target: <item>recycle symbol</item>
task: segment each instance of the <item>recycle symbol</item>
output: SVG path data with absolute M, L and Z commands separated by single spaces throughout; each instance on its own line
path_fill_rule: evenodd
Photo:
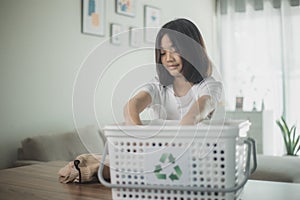
M 168 175 L 168 177 L 171 181 L 178 180 L 182 175 L 182 171 L 178 165 L 177 165 L 173 167 L 174 170 L 175 171 Z M 163 164 L 170 163 L 175 164 L 175 159 L 173 155 L 168 153 L 163 153 L 159 161 Z M 162 172 L 163 168 L 162 170 L 161 164 L 159 164 L 155 166 L 155 168 L 154 172 L 156 177 L 161 180 L 166 180 L 167 178 L 167 174 L 163 173 Z

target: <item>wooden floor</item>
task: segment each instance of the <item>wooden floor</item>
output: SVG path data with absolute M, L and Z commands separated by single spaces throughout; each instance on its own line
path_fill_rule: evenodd
M 67 199 L 78 200 L 82 199 L 91 200 L 95 199 L 100 200 L 112 200 L 111 190 L 98 183 L 88 184 L 63 184 L 59 183 L 57 174 L 58 170 L 66 164 L 66 162 L 49 162 L 51 163 L 34 165 L 2 170 L 0 172 L 0 200 L 33 200 L 37 199 L 41 200 L 46 199 L 58 199 L 65 200 Z

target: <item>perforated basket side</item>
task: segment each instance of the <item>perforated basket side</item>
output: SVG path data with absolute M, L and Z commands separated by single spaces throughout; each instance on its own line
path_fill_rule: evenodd
M 146 162 L 150 152 L 158 157 L 153 159 L 158 161 L 163 153 L 167 153 L 171 151 L 182 151 L 182 155 L 175 155 L 178 161 L 184 157 L 190 161 L 186 165 L 184 172 L 188 177 L 188 181 L 185 185 L 192 186 L 222 188 L 235 185 L 238 173 L 236 173 L 236 137 L 215 139 L 201 138 L 194 139 L 191 143 L 191 138 L 181 138 L 170 143 L 170 138 L 153 138 L 145 140 L 125 137 L 108 137 L 111 168 L 111 180 L 113 184 L 132 185 L 130 184 L 139 185 L 157 184 L 157 181 L 153 181 L 148 178 L 151 173 L 153 174 L 155 168 Z M 235 194 L 231 193 L 193 192 L 182 192 L 159 190 L 125 189 L 113 189 L 113 199 L 144 199 L 184 199 L 182 200 L 193 199 L 205 200 L 212 199 L 225 200 L 234 198 Z M 166 185 L 171 183 L 169 181 Z

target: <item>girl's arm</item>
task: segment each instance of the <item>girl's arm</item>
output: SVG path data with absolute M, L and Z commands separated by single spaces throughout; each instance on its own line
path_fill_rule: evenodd
M 124 108 L 124 112 L 125 124 L 128 125 L 142 125 L 142 123 L 139 114 L 152 102 L 150 94 L 144 91 L 141 91 L 131 99 L 128 101 Z
M 192 105 L 190 109 L 180 122 L 180 125 L 194 125 L 202 121 L 203 120 L 214 111 L 215 107 L 215 106 L 211 97 L 212 96 L 207 95 L 203 95 L 205 96 L 202 96 Z

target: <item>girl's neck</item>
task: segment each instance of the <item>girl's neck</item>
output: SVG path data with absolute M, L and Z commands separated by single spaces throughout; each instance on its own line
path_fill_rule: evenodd
M 185 76 L 181 76 L 179 77 L 175 77 L 173 83 L 173 85 L 174 95 L 180 97 L 185 96 L 190 89 L 192 88 L 193 84 L 187 81 L 184 77 Z

